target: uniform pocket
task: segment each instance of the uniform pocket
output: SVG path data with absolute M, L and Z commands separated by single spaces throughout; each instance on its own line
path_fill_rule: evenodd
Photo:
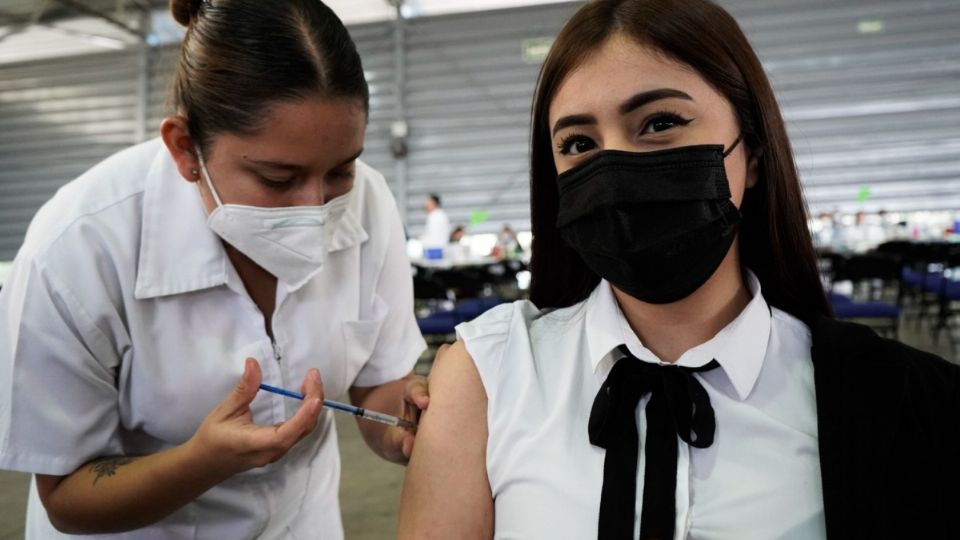
M 375 294 L 371 318 L 347 321 L 343 322 L 344 349 L 347 366 L 345 384 L 349 387 L 375 350 L 378 339 L 388 311 L 386 302 Z

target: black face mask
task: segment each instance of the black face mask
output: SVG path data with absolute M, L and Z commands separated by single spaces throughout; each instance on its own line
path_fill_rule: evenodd
M 631 296 L 648 303 L 663 304 L 675 302 L 689 296 L 707 281 L 720 265 L 735 238 L 741 215 L 732 201 L 723 160 L 740 142 L 739 136 L 725 153 L 721 145 L 702 145 L 639 153 L 611 150 L 601 151 L 580 165 L 558 176 L 559 210 L 557 226 L 564 241 L 579 254 L 591 270 Z

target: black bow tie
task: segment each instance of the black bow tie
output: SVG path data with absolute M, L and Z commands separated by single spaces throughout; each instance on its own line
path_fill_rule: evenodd
M 641 398 L 649 393 L 651 398 L 646 408 L 647 427 L 645 450 L 646 460 L 640 535 L 641 540 L 654 539 L 673 540 L 676 511 L 677 436 L 692 447 L 705 448 L 713 444 L 715 429 L 714 413 L 707 392 L 692 373 L 710 370 L 720 366 L 715 360 L 699 368 L 659 365 L 641 361 L 633 356 L 625 346 L 620 346 L 625 357 L 615 364 L 595 399 L 589 421 L 590 443 L 606 449 L 598 531 L 598 538 L 602 540 L 633 540 L 639 440 L 635 411 Z

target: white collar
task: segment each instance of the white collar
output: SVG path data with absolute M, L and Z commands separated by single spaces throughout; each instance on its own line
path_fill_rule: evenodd
M 158 152 L 147 173 L 143 204 L 142 225 L 135 297 L 141 299 L 185 293 L 227 284 L 227 256 L 218 236 L 206 224 L 207 217 L 196 189 L 182 178 L 166 148 L 158 144 Z
M 752 299 L 738 316 L 709 340 L 685 352 L 674 365 L 690 367 L 700 367 L 715 359 L 729 378 L 741 400 L 746 399 L 755 385 L 765 358 L 771 325 L 771 316 L 769 308 L 761 293 L 760 283 L 752 272 L 745 269 L 744 274 Z M 655 354 L 644 346 L 630 327 L 618 304 L 607 280 L 602 280 L 586 302 L 586 332 L 592 369 L 596 372 L 601 366 L 608 369 L 622 356 L 617 349 L 620 345 L 626 345 L 632 354 L 642 361 L 664 364 Z

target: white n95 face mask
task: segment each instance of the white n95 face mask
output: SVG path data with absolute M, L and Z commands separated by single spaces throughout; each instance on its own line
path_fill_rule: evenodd
M 197 154 L 202 175 L 217 205 L 207 220 L 208 226 L 225 241 L 291 288 L 299 288 L 322 269 L 327 252 L 328 229 L 345 213 L 349 195 L 342 195 L 321 206 L 303 206 L 268 208 L 234 204 L 223 204 L 213 184 L 201 152 L 197 147 Z

